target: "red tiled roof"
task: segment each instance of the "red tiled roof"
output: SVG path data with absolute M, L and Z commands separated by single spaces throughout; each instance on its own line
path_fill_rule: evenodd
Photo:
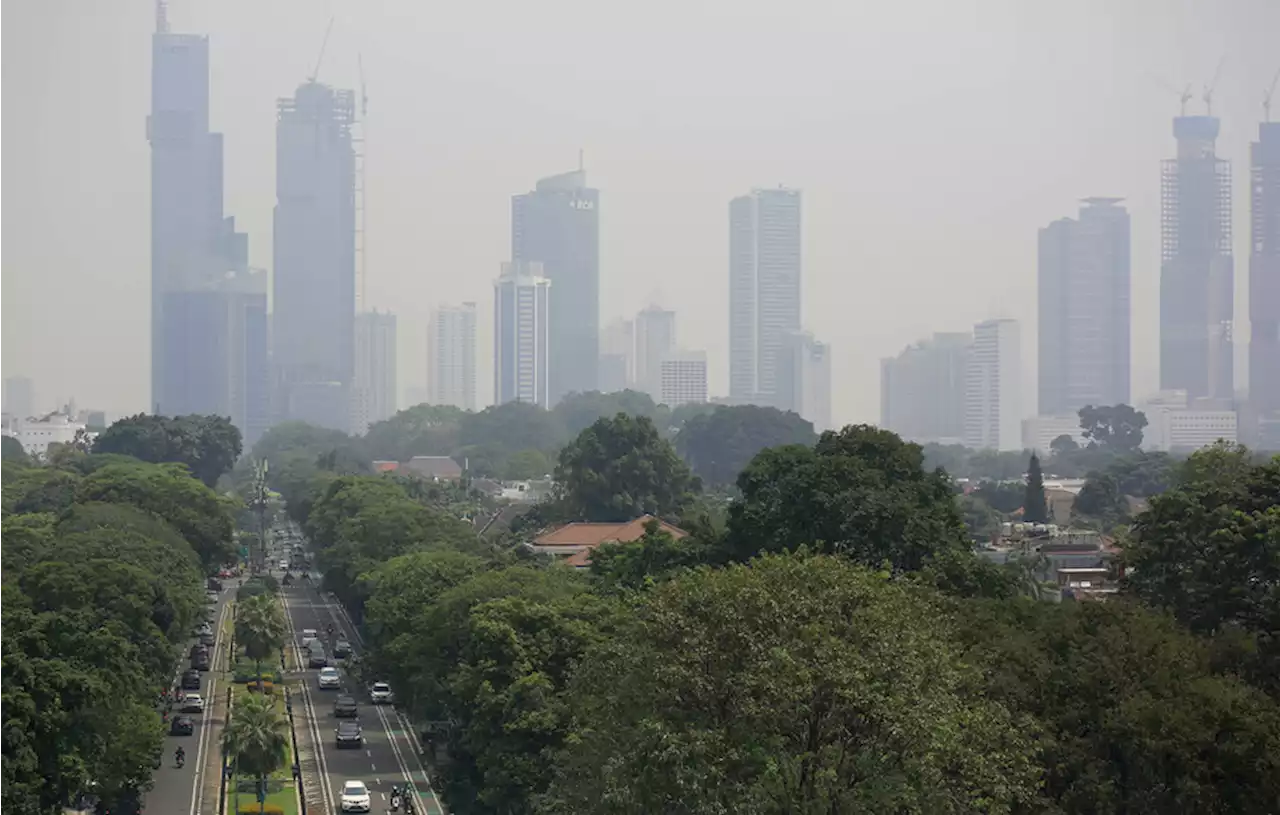
M 537 537 L 533 542 L 534 546 L 551 548 L 560 547 L 573 548 L 586 547 L 593 548 L 604 543 L 615 542 L 629 542 L 637 540 L 643 536 L 645 524 L 654 519 L 651 515 L 645 515 L 626 523 L 599 523 L 581 522 L 567 524 Z M 659 528 L 678 539 L 686 537 L 688 533 L 673 525 L 659 520 Z
M 400 463 L 396 461 L 373 461 L 373 467 L 376 472 L 394 472 L 398 470 L 400 466 Z

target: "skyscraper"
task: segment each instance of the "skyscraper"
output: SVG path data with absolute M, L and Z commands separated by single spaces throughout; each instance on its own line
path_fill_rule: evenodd
M 554 360 L 550 359 L 551 324 L 554 314 L 550 293 L 553 289 L 552 281 L 542 276 L 542 265 L 534 262 L 503 263 L 501 276 L 495 283 L 494 360 L 496 405 L 518 400 L 550 409 L 550 382 L 554 369 Z
M 223 136 L 209 130 L 209 53 L 207 37 L 170 33 L 164 5 L 159 3 L 152 43 L 151 112 L 147 120 L 147 135 L 151 148 L 151 377 L 153 409 L 171 415 L 194 413 L 227 415 L 235 390 L 243 390 L 246 383 L 227 380 L 225 373 L 231 361 L 214 357 L 242 344 L 245 338 L 229 336 L 227 278 L 247 274 L 247 235 L 236 232 L 234 220 L 223 216 Z M 195 375 L 195 370 L 223 371 L 211 378 Z
M 477 312 L 475 302 L 468 302 L 458 306 L 443 305 L 433 312 L 429 327 L 428 402 L 433 405 L 448 405 L 471 411 L 477 410 L 476 334 Z
M 374 311 L 357 314 L 354 325 L 354 359 L 352 432 L 364 434 L 372 424 L 391 418 L 397 411 L 397 322 L 394 313 Z
M 597 390 L 599 343 L 599 191 L 587 186 L 585 172 L 580 169 L 538 181 L 534 191 L 514 196 L 512 200 L 512 262 L 541 263 L 543 275 L 552 283 L 550 309 L 554 322 L 549 326 L 550 366 L 549 402 L 553 405 L 569 393 Z
M 732 399 L 773 403 L 776 389 L 775 380 L 777 366 L 787 333 L 801 329 L 801 191 L 782 187 L 775 189 L 757 189 L 730 202 L 730 285 L 729 297 L 730 395 Z
M 784 336 L 783 352 L 779 357 L 777 366 L 775 407 L 795 412 L 814 426 L 815 431 L 820 433 L 833 427 L 831 416 L 831 357 L 829 345 L 815 340 L 812 334 L 806 331 L 791 331 Z
M 14 376 L 3 379 L 3 412 L 12 418 L 25 419 L 33 415 L 33 407 L 34 403 L 32 379 L 22 376 Z
M 1070 415 L 1087 405 L 1130 404 L 1130 217 L 1117 198 L 1087 198 L 1077 220 L 1062 218 L 1039 231 L 1039 273 L 1038 414 L 1043 415 Z
M 1231 188 L 1230 163 L 1214 155 L 1220 120 L 1211 116 L 1181 116 L 1174 119 L 1177 156 L 1162 163 L 1162 256 L 1160 318 L 1160 381 L 1162 390 L 1185 390 L 1191 400 L 1203 398 L 1229 400 L 1233 398 L 1232 324 L 1234 291 L 1231 240 Z
M 975 325 L 973 348 L 968 360 L 966 376 L 966 405 L 964 425 L 964 444 L 973 449 L 1021 450 L 1020 372 L 1021 368 L 1019 324 L 1014 320 L 996 319 Z
M 1249 289 L 1251 334 L 1250 343 L 1250 400 L 1257 410 L 1272 423 L 1280 420 L 1280 122 L 1265 122 L 1260 124 L 1258 141 L 1251 144 L 1251 247 Z M 1267 443 L 1280 446 L 1280 437 Z
M 660 393 L 654 401 L 672 408 L 689 403 L 705 403 L 708 398 L 706 353 L 702 351 L 677 351 L 671 350 L 664 355 L 659 365 Z
M 598 388 L 601 392 L 606 393 L 621 391 L 633 386 L 635 379 L 634 367 L 635 357 L 635 325 L 633 321 L 618 319 L 606 326 L 601 333 Z
M 881 364 L 881 398 L 880 425 L 909 441 L 920 443 L 963 444 L 968 364 L 974 341 L 971 333 L 939 333 L 905 349 L 897 357 L 882 359 Z
M 353 93 L 309 81 L 299 87 L 294 98 L 278 100 L 274 260 L 273 347 L 280 418 L 297 419 L 344 431 L 349 429 L 354 358 L 355 282 L 355 159 L 351 129 L 355 113 Z
M 638 388 L 649 393 L 656 403 L 662 401 L 662 362 L 676 347 L 676 312 L 652 305 L 638 313 L 635 319 L 636 378 Z

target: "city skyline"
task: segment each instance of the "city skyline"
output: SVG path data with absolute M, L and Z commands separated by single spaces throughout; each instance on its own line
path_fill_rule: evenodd
M 883 264 L 857 265 L 853 266 L 842 264 L 834 268 L 827 262 L 816 267 L 811 261 L 815 246 L 820 254 L 829 251 L 831 233 L 829 228 L 821 240 L 822 235 L 815 237 L 811 222 L 816 218 L 821 226 L 822 219 L 845 218 L 849 213 L 845 211 L 845 206 L 834 206 L 829 192 L 824 195 L 823 206 L 811 206 L 807 208 L 805 241 L 806 247 L 806 283 L 814 283 L 805 287 L 806 306 L 811 306 L 815 296 L 820 301 L 830 301 L 833 305 L 837 302 L 848 303 L 841 308 L 854 308 L 853 318 L 840 326 L 834 337 L 830 328 L 830 316 L 825 317 L 826 325 L 817 322 L 812 326 L 816 332 L 831 340 L 834 347 L 839 351 L 840 372 L 837 378 L 838 389 L 846 392 L 851 388 L 866 392 L 866 397 L 859 397 L 865 403 L 867 396 L 875 400 L 875 387 L 866 388 L 866 380 L 863 372 L 859 370 L 859 358 L 864 359 L 869 352 L 874 353 L 878 350 L 882 354 L 891 349 L 902 346 L 899 337 L 908 340 L 912 337 L 928 332 L 918 330 L 920 325 L 927 322 L 928 327 L 938 330 L 955 327 L 971 322 L 978 317 L 989 315 L 996 310 L 989 307 L 975 308 L 972 296 L 966 293 L 966 287 L 983 291 L 981 286 L 973 286 L 978 280 L 966 280 L 973 275 L 968 270 L 955 279 L 945 289 L 937 286 L 929 287 L 929 291 L 937 294 L 926 293 L 922 296 L 929 296 L 945 304 L 953 314 L 940 320 L 937 316 L 929 317 L 929 308 L 937 309 L 937 305 L 930 306 L 927 302 L 921 301 L 919 310 L 913 309 L 912 313 L 900 315 L 906 318 L 897 322 L 892 329 L 886 331 L 883 323 L 866 320 L 866 305 L 859 305 L 859 298 L 849 299 L 833 288 L 830 280 L 833 273 L 852 276 L 857 281 L 865 281 L 865 276 L 874 272 L 878 277 L 870 282 L 874 292 L 881 298 L 885 296 L 883 285 L 887 279 L 884 275 L 891 275 L 892 271 Z M 1153 182 L 1155 162 L 1159 156 L 1168 154 L 1168 143 L 1167 126 L 1169 108 L 1174 106 L 1174 101 L 1166 97 L 1157 98 L 1161 93 L 1158 88 L 1147 87 L 1144 91 L 1144 98 L 1151 97 L 1145 105 L 1144 110 L 1161 109 L 1165 112 L 1159 115 L 1159 121 L 1148 114 L 1142 125 L 1148 129 L 1163 130 L 1159 137 L 1160 142 L 1163 146 L 1158 152 L 1147 148 L 1139 158 L 1139 163 L 1146 162 L 1142 172 L 1130 174 L 1129 178 L 1141 178 L 1141 185 L 1126 181 L 1123 172 L 1112 175 L 1116 180 L 1101 184 L 1074 179 L 1068 184 L 1058 184 L 1059 189 L 1070 186 L 1069 196 L 1074 196 L 1093 191 L 1123 194 L 1131 201 L 1146 199 L 1146 204 L 1141 206 L 1135 203 L 1130 209 L 1134 213 L 1135 279 L 1135 310 L 1140 312 L 1144 302 L 1151 302 L 1149 296 L 1151 280 L 1151 268 L 1148 262 L 1145 268 L 1145 279 L 1142 267 L 1142 261 L 1139 255 L 1145 253 L 1148 258 L 1156 239 L 1151 229 L 1152 211 L 1150 206 L 1151 194 L 1155 186 Z M 1223 75 L 1231 77 L 1231 81 L 1222 83 L 1215 100 L 1215 113 L 1222 109 L 1220 116 L 1224 124 L 1224 136 L 1219 139 L 1219 154 L 1234 161 L 1236 178 L 1237 205 L 1234 218 L 1238 221 L 1245 215 L 1238 205 L 1241 193 L 1247 193 L 1246 185 L 1242 183 L 1241 177 L 1245 162 L 1243 146 L 1243 142 L 1239 134 L 1242 129 L 1254 129 L 1251 120 L 1259 118 L 1256 101 L 1245 107 L 1239 101 L 1244 92 L 1239 88 L 1245 84 L 1249 74 L 1236 64 L 1232 75 L 1233 65 Z M 243 160 L 244 151 L 253 147 L 253 136 L 247 140 L 240 137 L 245 130 L 242 120 L 233 130 L 227 121 L 226 90 L 224 78 L 228 73 L 233 77 L 237 75 L 238 67 L 234 65 L 226 65 L 227 72 L 223 71 L 224 64 L 233 62 L 225 58 L 221 60 L 217 59 L 218 42 L 227 42 L 228 33 L 225 24 L 220 30 L 217 25 L 205 26 L 193 23 L 190 18 L 195 11 L 182 6 L 174 12 L 183 18 L 182 28 L 186 30 L 202 30 L 213 29 L 215 77 L 210 93 L 223 99 L 217 118 L 220 130 L 236 133 L 235 138 L 228 138 L 228 149 L 238 149 Z M 73 388 L 67 386 L 62 374 L 56 369 L 49 369 L 36 365 L 19 364 L 23 357 L 19 356 L 19 363 L 13 360 L 13 355 L 23 353 L 16 349 L 6 353 L 6 371 L 30 375 L 36 381 L 41 403 L 48 402 L 55 393 L 73 393 L 85 402 L 96 404 L 103 403 L 107 407 L 117 407 L 110 404 L 114 398 L 108 393 L 103 397 L 95 390 L 97 381 L 91 371 L 85 378 L 85 385 Z M 253 164 L 240 160 L 235 160 L 229 155 L 226 162 L 228 173 L 241 179 L 239 193 L 229 188 L 234 185 L 229 181 L 228 199 L 231 204 L 227 209 L 240 215 L 247 210 L 249 214 L 245 217 L 238 218 L 238 228 L 243 229 L 251 236 L 250 249 L 258 258 L 255 262 L 259 265 L 271 266 L 273 264 L 261 262 L 261 252 L 271 252 L 270 234 L 262 239 L 261 218 L 254 214 L 255 207 L 259 213 L 262 208 L 260 203 L 244 207 L 241 202 L 246 201 L 243 190 L 243 181 L 246 172 L 254 171 Z M 734 188 L 741 189 L 752 183 L 766 182 L 771 178 L 781 178 L 787 182 L 805 188 L 807 197 L 812 197 L 813 183 L 809 178 L 802 162 L 797 163 L 798 172 L 792 172 L 774 162 L 769 164 L 769 152 L 761 151 L 756 154 L 762 162 L 758 170 L 745 172 L 739 166 L 734 173 L 738 180 L 732 184 Z M 608 153 L 598 153 L 593 147 L 593 142 L 587 141 L 588 156 L 592 158 L 593 173 L 600 179 L 596 185 L 606 190 L 611 202 L 617 198 L 620 204 L 630 207 L 628 221 L 635 221 L 636 211 L 635 202 L 631 197 L 642 191 L 634 185 L 620 186 L 616 183 L 600 183 L 607 181 L 609 172 L 616 175 L 618 157 L 616 151 L 611 161 Z M 707 347 L 710 352 L 712 363 L 713 392 L 724 392 L 723 379 L 723 341 L 716 341 L 719 332 L 715 324 L 721 320 L 713 314 L 711 319 L 702 318 L 692 324 L 694 335 L 684 338 L 691 345 Z M 394 221 L 396 216 L 388 214 L 385 195 L 381 198 L 384 202 L 382 211 L 376 211 L 376 204 L 371 204 L 375 209 L 375 216 L 372 222 L 375 226 L 374 232 L 382 230 L 373 243 L 375 253 L 380 253 L 379 269 L 384 269 L 395 263 L 395 258 L 390 253 L 394 246 L 394 232 L 388 224 Z M 610 250 L 609 258 L 602 263 L 602 287 L 608 288 L 610 278 L 615 281 L 628 277 L 628 270 L 636 261 L 629 256 L 633 245 L 638 253 L 637 258 L 643 259 L 647 250 L 644 246 L 628 243 L 626 254 L 615 249 Z M 510 166 L 503 174 L 507 179 L 505 184 L 508 196 L 513 188 L 517 190 L 521 188 L 520 178 L 537 177 L 539 169 L 554 168 L 555 161 L 530 160 L 525 169 L 517 169 L 513 173 Z M 1141 383 L 1144 369 L 1149 372 L 1151 357 L 1149 351 L 1144 356 L 1140 348 L 1135 350 L 1135 400 L 1143 393 L 1152 390 L 1149 378 L 1145 385 Z M 696 308 L 691 308 L 689 299 L 693 292 L 676 291 L 676 299 L 673 303 L 680 311 L 691 314 L 711 311 L 707 304 L 715 300 L 705 300 Z M 1135 346 L 1144 345 L 1150 346 L 1152 335 L 1150 331 L 1149 314 L 1147 315 L 1148 323 L 1144 326 L 1140 324 L 1143 318 L 1141 313 L 1135 313 Z M 1025 234 L 1018 235 L 1006 227 L 995 230 L 1010 246 L 1016 244 L 1025 247 L 1028 240 Z M 875 223 L 863 221 L 858 227 L 850 232 L 851 237 L 856 236 L 859 240 L 868 241 L 876 231 Z M 1028 287 L 1025 268 L 1026 252 L 1020 249 L 1018 253 L 1023 259 L 1022 280 L 1013 284 L 1015 289 L 1011 296 L 1014 303 L 1021 298 L 1017 293 L 1018 288 L 1025 292 Z M 860 331 L 870 331 L 874 329 L 877 333 L 874 345 L 863 342 L 850 342 L 850 338 L 859 338 L 859 334 L 849 334 L 850 329 L 856 327 Z M 847 394 L 841 401 L 844 406 L 837 409 L 837 415 L 841 421 L 848 421 L 859 417 L 858 413 L 848 408 L 849 398 Z M 618 313 L 619 309 L 613 304 L 620 302 L 616 296 L 606 298 L 602 290 L 602 313 L 609 314 Z M 389 301 L 386 295 L 386 289 L 379 293 L 378 286 L 371 283 L 371 304 L 386 305 Z M 695 199 L 707 198 L 700 205 L 704 208 L 715 209 L 715 196 L 707 196 L 695 186 L 692 191 Z M 375 84 L 375 98 L 379 100 L 380 110 L 387 110 L 392 103 L 387 101 L 389 97 L 389 91 L 378 91 Z M 562 162 L 566 154 L 572 155 L 576 150 L 576 143 L 571 141 L 558 147 L 557 150 Z M 334 84 L 351 86 L 351 80 L 343 81 L 343 77 L 332 74 L 327 62 L 323 76 L 330 76 Z M 371 162 L 371 167 L 381 162 L 384 169 L 394 165 L 387 154 L 375 155 L 375 160 Z M 722 273 L 715 267 L 724 268 L 719 263 L 713 262 L 705 265 L 706 270 L 705 275 L 712 278 Z M 1062 212 L 1066 207 L 1060 204 L 1053 207 L 1054 211 L 1047 217 L 1036 217 L 1041 225 Z M 438 264 L 432 261 L 427 263 L 428 279 L 438 280 L 440 272 L 434 270 Z M 948 202 L 948 208 L 952 210 L 949 217 L 963 221 L 963 214 L 956 211 L 957 202 Z M 292 87 L 296 87 L 297 82 L 310 66 L 305 69 L 292 69 Z M 1239 324 L 1244 305 L 1239 299 L 1236 304 L 1236 314 L 1237 326 L 1242 330 L 1246 327 Z M 1249 239 L 1241 233 L 1245 231 L 1242 221 L 1236 230 L 1237 245 Z M 1037 183 L 1045 183 L 1046 187 L 1053 187 L 1052 174 L 1046 174 L 1043 179 L 1036 173 Z M 1234 123 L 1236 130 L 1229 143 L 1225 137 L 1227 124 Z M 280 88 L 278 81 L 272 80 L 275 86 L 285 93 L 274 91 L 264 95 L 271 97 L 288 93 L 287 88 Z M 113 276 L 121 281 L 122 290 L 127 291 L 130 284 L 128 280 L 117 275 Z M 961 267 L 971 264 L 973 259 L 963 257 L 963 252 L 958 261 Z M 622 217 L 627 212 L 618 212 L 616 217 L 610 217 L 615 226 L 622 221 Z M 422 331 L 423 322 L 411 317 L 415 326 L 411 331 Z M 826 292 L 827 297 L 811 294 L 815 287 L 819 287 Z M 493 252 L 492 247 L 484 251 L 491 257 L 502 257 L 502 252 Z M 653 266 L 659 274 L 671 264 L 657 264 Z M 22 257 L 22 244 L 19 238 L 15 251 L 18 257 Z M 1176 76 L 1189 68 L 1179 67 L 1169 72 Z M 706 240 L 716 242 L 715 230 L 710 230 Z M 423 220 L 429 230 L 434 228 L 431 217 Z M 75 297 L 82 293 L 73 291 L 71 295 L 71 306 L 74 307 Z M 1015 308 L 1011 311 L 1018 312 L 1020 317 L 1025 314 L 1025 308 Z M 1232 102 L 1231 91 L 1232 87 L 1236 88 L 1236 100 Z M 910 256 L 910 247 L 904 247 L 907 251 L 902 255 L 904 259 Z M 68 202 L 72 204 L 69 212 L 73 217 L 75 210 L 74 202 Z M 644 282 L 644 289 L 652 288 L 654 283 Z M 479 276 L 483 286 L 483 280 L 489 276 L 481 272 Z M 1237 288 L 1245 275 L 1237 275 Z M 379 200 L 379 196 L 375 194 L 370 200 L 375 202 Z M 1144 284 L 1147 288 L 1147 294 L 1143 295 L 1141 291 Z M 1061 160 L 1069 163 L 1071 159 L 1064 155 Z M 1243 258 L 1245 254 L 1239 250 L 1234 253 Z M 671 289 L 669 284 L 664 284 L 664 288 L 670 293 Z M 413 384 L 412 377 L 405 382 L 407 386 Z M 449 296 L 447 286 L 441 296 Z M 710 288 L 723 290 L 721 284 Z M 1064 128 L 1079 133 L 1078 128 Z M 7 277 L 6 288 L 10 287 L 10 278 Z M 147 405 L 135 405 L 139 409 L 144 409 Z M 110 252 L 102 257 L 110 260 Z M 126 359 L 121 364 L 126 366 L 130 363 Z M 698 281 L 690 278 L 690 282 L 696 285 Z M 127 408 L 135 406 L 127 404 L 120 406 Z M 335 39 L 335 44 L 341 43 L 341 39 Z M 882 200 L 881 205 L 892 204 Z M 6 338 L 12 340 L 14 335 L 10 334 Z M 419 351 L 417 356 L 421 359 L 423 353 Z M 238 199 L 234 202 L 230 201 L 232 196 Z M 1197 107 L 1199 103 L 1193 102 L 1192 107 Z M 110 129 L 103 135 L 110 136 Z M 859 409 L 864 417 L 866 411 Z M 1253 85 L 1259 85 L 1258 81 L 1253 81 Z M 244 62 L 253 63 L 251 58 Z M 376 176 L 371 176 L 375 181 L 376 194 Z M 994 296 L 979 294 L 980 297 Z M 1256 91 L 1249 92 L 1256 97 Z M 370 60 L 366 53 L 366 63 Z M 811 312 L 806 308 L 806 316 Z M 261 121 L 256 127 L 262 127 Z M 633 302 L 638 298 L 629 298 Z M 473 271 L 470 276 L 477 276 Z M 488 357 L 482 352 L 481 357 Z M 420 372 L 416 378 L 421 379 Z M 717 386 L 716 379 L 721 380 Z M 334 61 L 331 55 L 329 62 Z M 340 49 L 334 53 L 342 53 Z M 497 207 L 502 208 L 499 201 Z M 147 361 L 143 357 L 142 364 Z M 614 212 L 611 205 L 610 213 Z M 105 143 L 111 143 L 109 138 Z M 472 270 L 477 267 L 469 266 Z M 621 311 L 629 310 L 624 307 Z M 245 95 L 243 89 L 240 94 Z M 378 223 L 384 226 L 377 227 Z M 420 371 L 425 368 L 416 368 Z M 703 341 L 705 335 L 708 339 Z M 17 168 L 20 173 L 22 168 Z M 827 282 L 822 282 L 825 277 Z M 1024 297 L 1021 302 L 1026 302 Z M 7 346 L 15 344 L 11 342 Z

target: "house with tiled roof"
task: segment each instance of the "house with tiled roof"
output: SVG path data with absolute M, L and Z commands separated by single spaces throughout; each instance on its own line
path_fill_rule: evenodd
M 457 480 L 463 476 L 463 469 L 454 459 L 448 456 L 415 456 L 400 467 L 400 472 L 420 477 L 430 481 Z
M 527 544 L 533 551 L 552 555 L 566 564 L 578 568 L 584 568 L 589 564 L 591 553 L 600 546 L 607 543 L 626 543 L 635 541 L 644 536 L 646 523 L 657 520 L 659 529 L 678 539 L 687 537 L 688 532 L 647 514 L 628 522 L 611 523 L 575 522 L 544 532 Z

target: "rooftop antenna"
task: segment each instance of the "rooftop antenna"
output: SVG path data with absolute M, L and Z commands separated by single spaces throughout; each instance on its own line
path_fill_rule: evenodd
M 327 26 L 315 67 L 308 79 L 311 84 L 316 82 L 333 24 L 334 18 L 331 16 Z
M 1278 81 L 1280 81 L 1280 69 L 1278 69 L 1271 82 L 1268 88 L 1264 93 L 1263 98 L 1264 121 L 1269 123 L 1271 120 L 1270 115 L 1272 98 Z
M 155 21 L 157 33 L 169 33 L 170 29 L 167 14 L 167 0 L 156 0 L 155 7 Z
M 1225 54 L 1219 61 L 1212 80 L 1209 84 L 1205 86 L 1202 97 L 1206 105 L 1206 115 L 1212 116 L 1212 99 L 1215 87 L 1220 76 L 1223 65 L 1225 61 Z

